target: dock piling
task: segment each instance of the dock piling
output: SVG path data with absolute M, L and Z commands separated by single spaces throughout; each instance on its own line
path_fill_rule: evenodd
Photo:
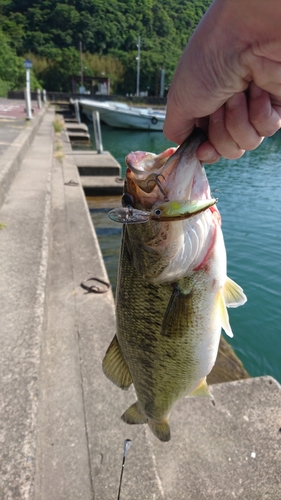
M 93 111 L 92 115 L 93 119 L 93 123 L 95 139 L 96 149 L 99 155 L 103 153 L 103 148 L 101 131 L 100 122 L 100 116 L 98 111 Z
M 42 105 L 41 98 L 41 93 L 40 89 L 37 89 L 37 104 L 39 109 L 41 109 Z
M 77 121 L 80 125 L 81 122 L 80 113 L 79 104 L 78 100 L 74 100 L 74 104 L 75 114 Z

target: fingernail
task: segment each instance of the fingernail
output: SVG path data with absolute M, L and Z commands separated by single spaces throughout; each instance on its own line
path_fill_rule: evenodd
M 218 161 L 218 159 L 221 157 L 217 155 L 210 151 L 211 152 L 204 152 L 204 154 L 198 155 L 199 160 L 200 160 L 204 163 L 212 163 Z

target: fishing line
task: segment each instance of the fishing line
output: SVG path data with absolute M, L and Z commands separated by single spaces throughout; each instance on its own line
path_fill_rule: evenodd
M 127 452 L 132 444 L 132 442 L 130 439 L 126 439 L 124 442 L 124 447 L 122 464 L 120 477 L 118 495 L 117 500 L 120 500 L 121 488 L 123 475 L 125 463 L 126 457 Z

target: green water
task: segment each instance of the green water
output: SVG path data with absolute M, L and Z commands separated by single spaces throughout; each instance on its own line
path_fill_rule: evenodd
M 206 167 L 207 173 L 213 194 L 220 199 L 218 205 L 223 221 L 223 230 L 228 258 L 228 275 L 242 286 L 248 298 L 248 302 L 243 307 L 229 310 L 231 324 L 234 334 L 234 339 L 228 339 L 251 376 L 271 375 L 281 383 L 281 294 L 280 290 L 281 278 L 281 202 L 279 198 L 281 191 L 281 131 L 273 137 L 266 139 L 257 150 L 245 154 L 240 160 L 230 161 L 222 160 L 215 165 Z M 158 153 L 170 145 L 160 132 L 138 132 L 117 130 L 104 126 L 102 132 L 104 149 L 110 151 L 125 169 L 124 158 L 130 150 L 143 150 Z M 117 263 L 121 229 L 107 218 L 107 212 L 117 200 L 106 199 L 102 207 L 98 201 L 93 201 L 91 213 L 95 225 L 110 278 L 114 286 L 116 281 Z

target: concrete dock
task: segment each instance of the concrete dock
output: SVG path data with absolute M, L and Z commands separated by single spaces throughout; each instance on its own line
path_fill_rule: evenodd
M 81 183 L 86 196 L 122 195 L 124 182 L 121 176 L 121 166 L 109 151 L 103 151 L 102 155 L 93 149 L 72 149 L 71 143 L 78 143 L 75 141 L 86 141 L 90 142 L 90 137 L 87 126 L 82 123 L 74 123 L 75 117 L 74 112 L 72 115 L 68 106 L 65 107 L 61 106 L 59 110 L 64 122 L 64 132 L 63 136 L 64 148 L 67 157 L 71 157 L 78 169 L 81 179 Z M 70 147 L 65 147 L 68 142 Z
M 171 417 L 172 440 L 168 443 L 160 443 L 145 426 L 129 426 L 120 421 L 120 415 L 136 400 L 133 389 L 124 392 L 113 385 L 102 373 L 101 362 L 110 341 L 115 333 L 114 300 L 110 290 L 104 293 L 89 293 L 80 286 L 86 279 L 97 278 L 107 282 L 108 278 L 88 209 L 76 161 L 66 134 L 55 135 L 53 125 L 55 110 L 46 107 L 39 111 L 30 125 L 19 121 L 17 130 L 0 152 L 1 197 L 0 202 L 0 264 L 1 353 L 0 416 L 1 458 L 0 469 L 0 500 L 117 500 L 124 440 L 129 437 L 133 443 L 127 455 L 120 500 L 279 500 L 281 481 L 281 387 L 272 377 L 260 377 L 212 385 L 216 404 L 199 398 L 182 399 L 176 406 Z M 14 123 L 6 120 L 3 129 L 8 137 Z
M 86 196 L 119 195 L 121 196 L 123 191 L 124 182 L 121 176 L 121 166 L 115 159 L 110 152 L 106 151 L 99 155 L 96 151 L 85 151 L 81 150 L 73 151 L 70 146 L 66 152 L 66 157 L 72 159 L 77 167 L 80 175 L 82 186 Z M 67 137 L 71 139 L 68 132 L 63 143 L 67 143 Z

